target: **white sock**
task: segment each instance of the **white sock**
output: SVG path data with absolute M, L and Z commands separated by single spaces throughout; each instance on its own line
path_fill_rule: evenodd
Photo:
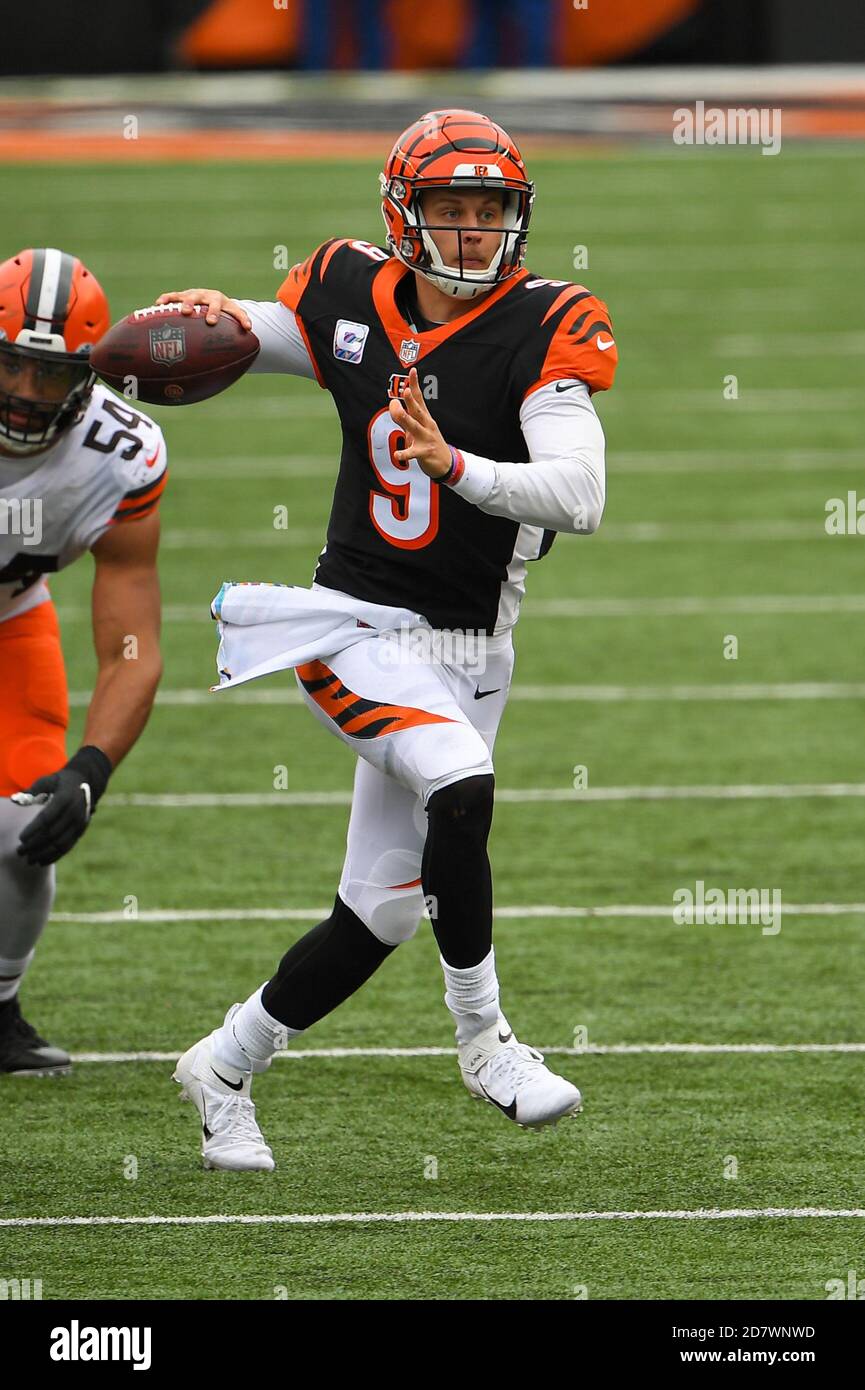
M 499 1004 L 499 986 L 496 974 L 494 948 L 479 964 L 467 969 L 457 969 L 451 966 L 440 956 L 446 987 L 445 1002 L 456 1023 L 456 1039 L 458 1044 L 462 1045 L 496 1023 L 500 1015 Z
M 228 1023 L 218 1030 L 213 1045 L 214 1054 L 217 1059 L 239 1071 L 261 1070 L 276 1052 L 284 1049 L 289 1039 L 299 1035 L 300 1030 L 293 1030 L 272 1017 L 261 1003 L 261 996 L 266 983 L 249 997 Z
M 0 958 L 0 1003 L 7 1002 L 16 996 L 22 979 L 34 957 L 36 950 L 31 950 L 24 958 L 16 959 Z

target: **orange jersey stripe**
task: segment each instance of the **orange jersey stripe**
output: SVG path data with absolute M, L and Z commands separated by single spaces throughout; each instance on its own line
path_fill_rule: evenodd
M 112 525 L 132 522 L 140 520 L 152 514 L 158 505 L 167 482 L 168 475 L 167 470 L 152 488 L 138 496 L 133 494 L 120 503 L 111 520 Z
M 313 251 L 303 262 L 293 266 L 277 292 L 277 298 L 288 308 L 294 312 L 311 276 L 312 266 L 317 251 Z
M 319 273 L 319 280 L 323 281 L 327 268 L 332 257 L 339 248 L 348 244 L 349 238 L 339 238 L 334 241 L 322 258 Z
M 117 513 L 134 511 L 155 501 L 163 492 L 167 482 L 168 474 L 166 470 L 152 487 L 142 493 L 134 493 L 122 499 L 117 508 Z
M 585 296 L 589 293 L 583 286 L 575 285 L 569 285 L 563 289 L 550 306 L 541 322 L 546 323 L 556 312 L 559 309 L 577 294 L 581 294 Z
M 553 333 L 539 377 L 525 391 L 524 398 L 542 386 L 559 379 L 575 378 L 584 381 L 592 391 L 609 389 L 612 385 L 618 360 L 618 356 L 607 306 L 593 295 L 585 297 L 581 287 L 581 296 L 566 311 Z

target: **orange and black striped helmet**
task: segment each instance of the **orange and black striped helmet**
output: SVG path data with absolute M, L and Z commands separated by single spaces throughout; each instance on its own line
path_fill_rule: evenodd
M 438 289 L 457 297 L 471 299 L 518 272 L 522 264 L 535 190 L 515 143 L 499 125 L 480 113 L 457 109 L 428 112 L 399 136 L 380 177 L 383 215 L 392 251 L 405 265 L 429 279 Z M 485 270 L 469 270 L 463 266 L 462 229 L 431 226 L 424 218 L 420 195 L 427 189 L 442 188 L 498 190 L 503 194 L 501 227 L 478 229 L 501 232 L 500 246 Z M 439 230 L 458 230 L 458 266 L 446 265 L 430 233 Z
M 109 303 L 97 280 L 78 258 L 54 248 L 27 249 L 0 264 L 0 451 L 27 456 L 46 448 L 78 419 L 96 379 L 89 365 L 89 352 L 110 326 Z

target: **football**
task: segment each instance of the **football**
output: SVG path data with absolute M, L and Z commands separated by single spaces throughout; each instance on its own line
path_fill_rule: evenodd
M 206 324 L 206 306 L 196 305 L 193 315 L 184 315 L 178 302 L 137 309 L 115 324 L 95 346 L 90 359 L 94 370 L 105 383 L 131 399 L 158 405 L 185 405 L 205 400 L 226 389 L 248 370 L 261 348 L 253 331 L 243 329 L 232 316 L 223 311 L 215 325 Z

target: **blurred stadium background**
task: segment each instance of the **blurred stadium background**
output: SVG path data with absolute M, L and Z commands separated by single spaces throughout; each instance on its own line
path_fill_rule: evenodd
M 273 1178 L 200 1173 L 193 1124 L 172 1096 L 170 1059 L 259 983 L 289 941 L 327 910 L 339 870 L 353 768 L 278 681 L 216 700 L 210 599 L 226 577 L 308 582 L 326 522 L 339 435 L 331 403 L 310 383 L 259 377 L 202 406 L 154 412 L 167 433 L 173 476 L 163 507 L 166 675 L 148 733 L 115 777 L 93 830 L 60 869 L 57 907 L 26 988 L 28 1014 L 81 1061 L 62 1086 L 4 1085 L 0 1266 L 42 1277 L 45 1298 L 367 1298 L 617 1298 L 825 1298 L 827 1281 L 865 1264 L 859 1217 L 865 1171 L 860 1132 L 863 1005 L 862 535 L 827 536 L 826 501 L 861 488 L 865 328 L 861 294 L 865 36 L 858 4 L 778 0 L 593 0 L 584 8 L 554 0 L 275 4 L 240 0 L 90 0 L 83 25 L 78 7 L 33 0 L 6 23 L 0 101 L 4 256 L 28 245 L 58 245 L 82 257 L 107 289 L 115 319 L 167 289 L 210 284 L 237 295 L 271 299 L 288 266 L 331 234 L 383 240 L 376 175 L 397 131 L 427 108 L 468 104 L 500 120 L 520 142 L 538 188 L 527 263 L 536 274 L 585 282 L 610 305 L 622 363 L 614 391 L 597 403 L 608 434 L 609 505 L 597 538 L 563 538 L 529 577 L 514 692 L 497 748 L 500 795 L 493 840 L 499 960 L 509 1015 L 522 1036 L 550 1049 L 588 1097 L 582 1120 L 551 1136 L 526 1136 L 467 1103 L 455 1070 L 434 945 L 424 932 L 257 1085 L 261 1118 L 281 1164 Z M 30 1218 L 342 1213 L 576 1213 L 587 1220 L 226 1226 L 2 1225 Z M 782 151 L 673 144 L 673 110 L 696 103 L 783 111 Z M 783 928 L 673 925 L 672 893 L 693 883 L 783 891 Z M 93 672 L 88 616 L 89 564 L 84 560 L 52 585 L 62 618 L 77 738 Z

